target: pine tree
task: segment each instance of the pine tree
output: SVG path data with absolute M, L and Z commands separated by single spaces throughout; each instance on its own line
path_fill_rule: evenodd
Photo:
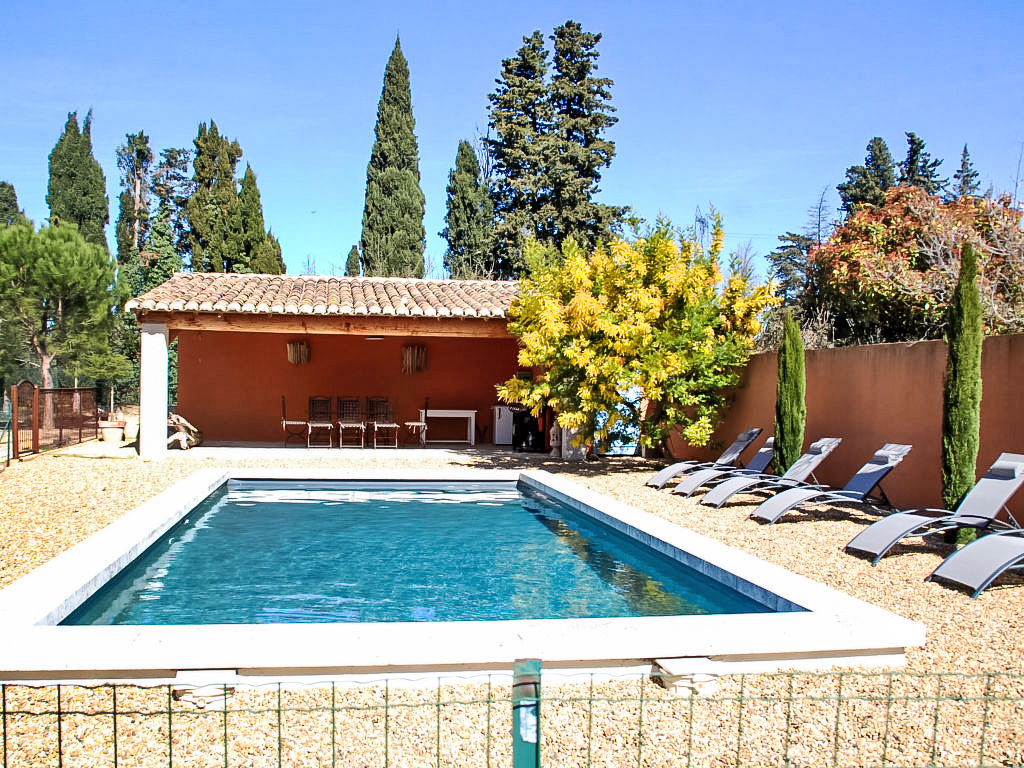
M 836 186 L 842 203 L 841 210 L 849 216 L 857 206 L 865 205 L 878 206 L 885 202 L 885 192 L 895 184 L 895 165 L 885 141 L 880 137 L 874 137 L 867 146 L 867 154 L 864 164 L 852 166 L 846 170 L 847 181 Z
M 969 155 L 966 143 L 963 148 L 960 168 L 954 173 L 950 199 L 959 199 L 976 196 L 980 189 L 978 172 L 974 168 Z
M 420 187 L 419 159 L 410 88 L 408 65 L 397 40 L 385 70 L 382 92 L 378 107 L 375 134 L 376 138 L 368 165 L 361 240 L 363 274 L 370 276 L 422 277 L 425 271 L 424 252 L 426 237 L 423 221 L 425 212 L 425 198 Z
M 491 193 L 495 218 L 492 245 L 495 278 L 514 278 L 526 268 L 523 249 L 527 237 L 543 238 L 550 231 L 548 225 L 554 215 L 551 197 L 551 184 L 546 172 L 551 164 L 551 108 L 546 81 L 548 66 L 543 37 L 539 30 L 523 38 L 524 44 L 513 57 L 502 62 L 502 70 L 495 92 L 489 95 L 490 107 L 489 127 L 495 136 L 486 140 L 493 163 L 494 182 Z
M 977 280 L 977 256 L 972 246 L 966 242 L 962 248 L 959 277 L 948 312 L 947 331 L 948 354 L 943 396 L 942 471 L 943 503 L 946 509 L 954 509 L 974 484 L 979 441 L 981 399 L 982 395 L 981 364 L 983 326 Z
M 784 307 L 795 307 L 799 309 L 798 316 L 817 310 L 818 290 L 816 271 L 814 267 L 813 251 L 828 239 L 834 228 L 828 216 L 828 187 L 825 187 L 814 205 L 808 207 L 808 220 L 801 234 L 787 232 L 777 238 L 782 244 L 767 255 L 769 276 L 776 282 L 776 294 L 782 296 Z M 781 310 L 774 308 L 768 312 L 778 311 L 781 318 Z
M 109 250 L 103 227 L 109 222 L 109 201 L 106 195 L 106 181 L 100 166 L 92 154 L 91 130 L 92 114 L 91 109 L 83 122 L 80 132 L 76 112 L 69 113 L 65 128 L 49 157 L 49 180 L 46 201 L 50 209 L 51 222 L 74 223 L 86 242 L 101 246 L 105 250 Z
M 195 144 L 193 185 L 194 190 L 186 205 L 192 270 L 203 272 L 230 272 L 242 248 L 241 214 L 235 177 L 235 168 L 242 154 L 240 144 L 221 136 L 215 123 L 211 120 L 209 130 L 204 122 L 200 124 Z
M 24 212 L 20 210 L 15 189 L 9 182 L 4 181 L 0 181 L 0 227 L 12 225 L 25 219 Z
M 783 341 L 778 353 L 777 390 L 774 453 L 774 467 L 777 474 L 783 474 L 799 457 L 802 451 L 806 416 L 805 393 L 806 386 L 804 352 L 800 329 L 788 311 L 784 321 Z
M 912 186 L 917 187 L 929 194 L 938 194 L 944 189 L 948 181 L 939 177 L 938 169 L 942 161 L 938 159 L 932 159 L 930 155 L 925 149 L 925 142 L 912 132 L 907 132 L 908 151 L 905 160 L 900 163 L 900 170 L 899 185 L 904 186 Z
M 555 213 L 550 235 L 557 248 L 564 239 L 572 238 L 591 251 L 599 241 L 609 242 L 614 227 L 625 213 L 625 209 L 597 203 L 592 198 L 598 193 L 602 169 L 609 166 L 615 153 L 615 144 L 602 136 L 618 120 L 610 114 L 616 110 L 609 104 L 612 79 L 596 77 L 598 53 L 596 49 L 603 35 L 584 32 L 580 24 L 570 20 L 555 29 L 550 39 L 554 42 L 553 69 L 549 99 L 551 104 L 553 151 L 551 167 L 552 203 Z
M 775 283 L 778 295 L 782 296 L 785 305 L 791 306 L 800 302 L 808 289 L 810 276 L 811 252 L 816 244 L 813 238 L 803 234 L 787 232 L 777 238 L 782 244 L 766 256 L 769 263 L 769 275 Z
M 54 366 L 58 361 L 66 365 L 82 361 L 87 354 L 106 349 L 115 298 L 112 288 L 115 276 L 115 264 L 105 247 L 86 241 L 75 227 L 54 222 L 38 231 L 27 221 L 0 229 L 0 317 L 16 329 L 36 358 L 44 387 L 51 388 L 54 384 Z
M 346 262 L 345 275 L 355 277 L 360 276 L 360 257 L 358 245 L 353 245 L 348 254 Z
M 470 142 L 463 140 L 459 143 L 454 170 L 450 171 L 447 189 L 447 211 L 445 219 L 445 227 L 439 235 L 449 244 L 444 257 L 444 265 L 453 279 L 490 278 L 493 273 L 490 263 L 490 237 L 492 225 L 493 209 L 487 190 L 480 177 L 480 168 L 476 154 Z

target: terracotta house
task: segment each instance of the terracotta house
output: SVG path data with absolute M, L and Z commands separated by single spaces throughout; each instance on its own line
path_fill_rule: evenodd
M 166 451 L 167 379 L 168 342 L 178 339 L 178 412 L 203 431 L 206 441 L 281 442 L 282 395 L 290 418 L 306 419 L 309 396 L 388 397 L 399 422 L 416 420 L 427 397 L 432 409 L 476 410 L 476 440 L 489 443 L 493 438 L 492 406 L 498 403 L 494 385 L 518 374 L 517 343 L 507 332 L 507 312 L 519 286 L 516 282 L 204 273 L 180 273 L 151 291 L 128 302 L 126 308 L 135 312 L 142 330 L 140 454 L 157 458 Z M 440 419 L 430 425 L 432 438 L 466 436 L 466 422 Z

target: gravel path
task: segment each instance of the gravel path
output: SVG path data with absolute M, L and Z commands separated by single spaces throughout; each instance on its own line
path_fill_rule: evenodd
M 569 464 L 542 456 L 413 450 L 295 452 L 274 466 L 342 468 L 539 467 L 575 479 L 582 484 L 924 624 L 929 631 L 926 646 L 908 651 L 908 671 L 916 673 L 1024 673 L 1024 580 L 1009 578 L 977 599 L 922 580 L 950 550 L 939 541 L 902 546 L 877 566 L 842 553 L 842 546 L 873 518 L 838 510 L 809 515 L 791 515 L 772 527 L 746 520 L 751 507 L 737 504 L 715 511 L 642 485 L 657 464 L 633 458 L 610 458 L 587 465 Z M 0 588 L 116 519 L 119 515 L 201 467 L 261 465 L 259 459 L 223 459 L 198 450 L 173 454 L 162 462 L 52 454 L 13 465 L 0 475 Z M 706 759 L 693 764 L 734 764 L 737 754 L 735 725 L 721 724 L 737 715 L 736 704 L 720 704 L 733 712 L 729 717 L 700 709 L 694 716 L 696 741 L 686 743 L 687 702 L 659 691 L 648 684 L 649 708 L 644 716 L 645 765 L 669 765 L 694 743 Z M 881 736 L 873 733 L 882 715 L 868 707 L 843 717 L 838 732 L 829 723 L 837 719 L 834 706 L 810 702 L 791 713 L 794 742 L 786 747 L 791 765 L 815 765 L 839 752 L 839 764 L 859 765 L 880 762 Z M 592 747 L 611 751 L 593 764 L 619 765 L 616 755 L 635 754 L 636 728 L 631 706 L 619 707 L 613 718 L 599 706 L 597 720 L 582 720 L 580 705 L 552 706 L 545 723 L 545 765 L 586 765 L 585 745 L 573 736 L 583 728 L 592 732 Z M 470 753 L 445 745 L 439 760 L 432 742 L 439 728 L 433 708 L 411 709 L 401 717 L 427 719 L 414 727 L 427 729 L 429 740 L 394 735 L 393 749 L 412 749 L 408 759 L 392 759 L 391 765 L 481 764 L 479 734 L 486 706 L 446 707 L 443 726 L 469 745 Z M 952 733 L 933 756 L 929 733 L 918 734 L 912 729 L 887 735 L 890 761 L 896 764 L 973 765 L 980 761 L 974 750 L 978 735 Z M 783 714 L 762 703 L 744 715 L 743 764 L 778 765 L 781 746 L 772 742 Z M 1010 703 L 986 736 L 986 762 L 1009 765 L 1024 762 L 1024 738 L 1013 725 L 1024 721 L 1024 705 Z M 32 747 L 34 738 L 52 739 L 52 726 L 27 723 L 21 742 L 12 725 L 11 738 L 28 766 L 53 746 Z M 976 690 L 964 692 L 962 709 L 940 718 L 927 715 L 929 729 L 935 720 L 935 733 L 977 721 L 979 704 L 970 704 Z M 745 695 L 772 700 L 785 677 L 724 681 L 721 691 L 728 695 L 746 684 Z M 494 707 L 492 714 L 494 764 L 507 764 L 507 709 Z M 909 708 L 913 699 L 950 695 L 928 687 L 927 678 L 909 677 L 898 684 L 921 688 L 901 691 Z M 285 748 L 314 750 L 283 764 L 317 765 L 323 754 L 305 744 L 306 734 Z M 616 697 L 636 695 L 636 681 L 606 684 L 596 693 Z M 835 675 L 808 680 L 829 696 Z M 455 701 L 481 695 L 469 686 L 461 686 Z M 157 747 L 166 737 L 154 724 L 150 740 Z M 343 764 L 378 765 L 368 754 Z M 873 696 L 881 682 L 861 681 Z M 373 740 L 369 731 L 353 730 L 351 736 Z M 80 751 L 88 740 L 84 735 L 73 743 Z M 261 764 L 251 755 L 242 764 Z M 559 689 L 545 688 L 545 696 L 557 694 Z M 263 750 L 256 742 L 245 749 Z

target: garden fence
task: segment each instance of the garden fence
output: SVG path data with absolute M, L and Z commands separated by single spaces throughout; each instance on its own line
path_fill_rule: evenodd
M 75 388 L 41 389 L 26 380 L 10 389 L 12 416 L 11 439 L 11 459 L 17 459 L 24 454 L 37 453 L 52 448 L 76 444 L 96 437 L 98 416 L 95 390 L 91 388 Z
M 716 689 L 688 696 L 664 690 L 646 677 L 617 678 L 582 676 L 542 682 L 539 700 L 539 764 L 549 768 L 584 766 L 627 767 L 746 766 L 975 766 L 1020 765 L 1024 760 L 1024 675 L 1016 674 L 786 673 L 718 678 Z M 175 686 L 105 685 L 1 686 L 3 768 L 53 766 L 430 766 L 459 768 L 524 765 L 513 739 L 513 687 L 507 675 L 484 678 L 445 678 L 428 686 L 394 678 L 368 683 Z
M 0 410 L 0 444 L 4 458 L 4 467 L 9 466 L 12 456 L 11 457 L 12 414 L 9 401 L 4 395 L 2 407 Z

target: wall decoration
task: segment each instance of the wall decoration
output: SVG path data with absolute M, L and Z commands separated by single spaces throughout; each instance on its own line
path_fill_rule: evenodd
M 295 340 L 287 342 L 287 356 L 289 363 L 296 365 L 307 364 L 310 362 L 310 345 L 308 340 L 303 339 L 301 340 Z
M 407 345 L 402 347 L 402 372 L 406 374 L 412 374 L 426 370 L 426 345 Z

